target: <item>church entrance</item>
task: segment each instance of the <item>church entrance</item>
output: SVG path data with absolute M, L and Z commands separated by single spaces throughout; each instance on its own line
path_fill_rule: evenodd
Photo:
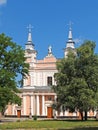
M 47 118 L 52 118 L 53 116 L 53 111 L 52 107 L 47 107 Z
M 20 118 L 21 116 L 21 110 L 17 110 L 17 117 Z

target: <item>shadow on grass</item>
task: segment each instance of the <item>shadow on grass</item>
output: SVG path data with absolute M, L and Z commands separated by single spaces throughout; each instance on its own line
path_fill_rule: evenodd
M 67 129 L 57 129 L 60 130 L 98 130 L 98 127 L 90 127 L 86 128 L 82 127 L 84 128 L 79 128 Z
M 93 126 L 93 124 L 91 128 L 90 126 L 86 127 L 87 126 L 83 127 L 71 128 L 67 128 L 69 129 L 66 128 L 60 128 L 56 130 L 98 130 L 98 126 Z M 82 120 L 72 120 L 60 119 L 62 120 L 56 119 L 58 120 L 51 120 L 54 121 L 60 121 L 73 122 L 77 123 L 80 122 L 93 122 L 91 123 L 95 122 L 98 122 L 98 120 L 90 120 L 84 121 L 86 120 L 80 121 Z
M 71 122 L 89 122 L 93 121 L 91 122 L 95 121 L 93 122 L 98 122 L 98 120 L 93 119 L 95 120 L 81 120 L 69 119 L 46 119 L 44 120 L 44 119 L 42 121 L 64 121 L 68 122 L 66 121 Z

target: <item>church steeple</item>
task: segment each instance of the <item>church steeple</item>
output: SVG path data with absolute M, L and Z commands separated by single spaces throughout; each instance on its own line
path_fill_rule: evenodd
M 25 48 L 26 46 L 26 50 L 34 50 L 34 45 L 32 41 L 32 36 L 31 29 L 32 31 L 32 26 L 29 24 L 28 28 L 27 26 L 28 30 L 28 38 Z
M 27 43 L 25 45 L 25 57 L 27 57 L 27 62 L 36 62 L 37 51 L 34 49 L 34 45 L 32 41 L 32 33 L 31 32 L 32 26 L 29 24 L 28 28 L 27 26 L 28 30 L 28 36 Z
M 71 22 L 70 25 L 68 36 L 68 41 L 66 43 L 66 48 L 64 49 L 64 53 L 65 57 L 66 57 L 69 51 L 70 50 L 75 51 L 75 45 L 74 47 L 75 43 L 73 40 L 72 33 Z
M 66 48 L 69 48 L 74 49 L 75 47 L 74 46 L 75 42 L 73 41 L 72 34 L 72 28 L 70 27 L 68 36 L 68 40 L 66 44 Z

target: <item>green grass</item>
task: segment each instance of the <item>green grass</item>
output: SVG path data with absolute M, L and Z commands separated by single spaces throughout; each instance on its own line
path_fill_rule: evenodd
M 98 121 L 93 121 L 95 120 L 91 121 L 92 120 L 88 121 L 51 121 L 47 120 L 49 121 L 44 120 L 46 121 L 43 120 L 39 121 L 41 120 L 36 121 L 30 120 L 26 120 L 28 121 L 24 121 L 10 122 L 0 123 L 0 130 L 4 130 L 8 129 L 12 130 L 17 129 L 21 130 L 19 129 L 26 130 L 26 129 L 31 130 L 31 129 L 34 130 L 32 129 L 37 130 L 98 130 Z

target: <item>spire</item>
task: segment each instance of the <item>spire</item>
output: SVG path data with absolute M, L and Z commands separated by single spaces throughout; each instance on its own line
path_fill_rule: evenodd
M 33 28 L 30 23 L 28 27 L 27 26 L 28 32 L 28 37 L 26 45 L 26 49 L 34 50 L 34 45 L 32 41 L 32 28 Z
M 27 26 L 28 30 L 28 43 L 32 43 L 32 34 L 31 33 L 32 27 L 30 23 L 28 27 Z
M 70 48 L 74 49 L 75 47 L 74 46 L 74 42 L 72 36 L 72 31 L 71 24 L 73 23 L 70 23 L 69 33 L 68 36 L 68 40 L 66 44 L 66 48 Z
M 72 26 L 71 28 L 72 24 L 70 21 L 69 26 L 71 27 L 69 27 L 68 40 L 66 43 L 66 48 L 64 49 L 64 53 L 65 57 L 66 57 L 70 49 L 71 50 L 75 52 L 75 45 L 74 47 L 75 42 L 73 41 L 72 32 Z
M 28 42 L 32 42 L 32 37 L 31 33 L 32 27 L 29 23 L 29 26 L 27 28 L 29 29 L 28 38 Z
M 72 40 L 72 29 L 70 27 L 69 31 L 68 40 Z

